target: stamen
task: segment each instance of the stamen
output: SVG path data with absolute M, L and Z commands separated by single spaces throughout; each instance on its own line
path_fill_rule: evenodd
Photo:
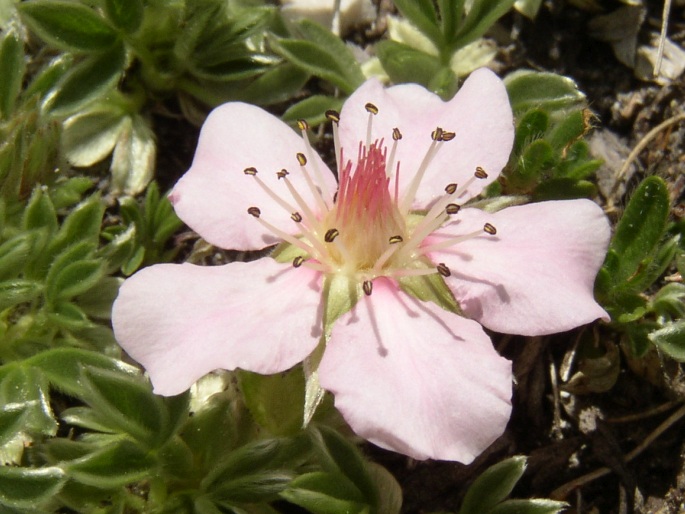
M 303 219 L 300 213 L 296 211 L 291 214 L 291 219 L 297 223 L 303 222 L 302 221 Z
M 483 230 L 478 230 L 470 233 L 455 237 L 450 238 L 428 245 L 422 247 L 418 250 L 419 255 L 424 255 L 431 252 L 440 250 L 451 247 L 460 243 L 474 238 L 483 235 Z
M 446 206 L 445 211 L 448 215 L 452 215 L 456 214 L 460 211 L 461 207 L 457 204 L 451 203 Z
M 452 274 L 451 273 L 450 269 L 443 263 L 439 263 L 436 268 L 439 274 L 444 277 L 448 277 Z
M 338 236 L 340 233 L 338 229 L 334 228 L 333 228 L 331 229 L 330 229 L 326 232 L 324 237 L 324 241 L 328 243 L 332 243 Z
M 450 141 L 454 139 L 456 135 L 455 132 L 453 132 L 443 131 L 440 138 L 440 141 Z
M 313 164 L 315 176 L 324 194 L 319 193 L 319 195 L 323 204 L 328 211 L 329 208 L 326 199 L 330 197 L 330 193 L 327 188 L 318 164 L 318 160 L 315 157 L 308 135 L 309 123 L 303 119 L 299 119 L 297 122 L 298 128 L 300 128 L 308 158 Z M 307 158 L 302 154 L 298 152 L 297 157 L 299 163 L 303 168 L 307 163 Z
M 368 149 L 371 145 L 372 129 L 372 124 L 373 116 L 377 115 L 379 111 L 377 107 L 373 104 L 369 102 L 365 106 L 365 108 L 369 114 L 368 122 L 367 127 L 367 131 L 366 146 Z
M 474 176 L 479 179 L 485 179 L 489 176 L 488 175 L 485 170 L 481 167 L 477 166 L 475 171 Z
M 496 227 L 489 223 L 485 223 L 483 230 L 487 233 L 491 235 L 496 235 L 497 232 Z
M 244 173 L 247 175 L 253 176 L 257 175 L 257 169 L 254 167 L 249 167 L 244 169 Z
M 333 122 L 337 124 L 338 123 L 340 122 L 340 114 L 338 111 L 334 110 L 330 109 L 332 110 L 327 110 L 325 113 L 326 118 Z
M 389 239 L 389 244 L 395 244 L 403 242 L 403 239 L 401 235 L 394 235 L 396 236 L 391 236 Z
M 259 208 L 257 207 L 249 207 L 247 210 L 248 214 L 256 218 L 259 218 L 261 214 L 261 212 Z
M 303 119 L 298 119 L 297 121 L 297 125 L 300 130 L 302 131 L 306 131 L 309 129 L 309 125 L 307 121 Z
M 398 128 L 393 128 L 392 133 L 393 144 L 391 150 L 389 158 L 386 162 L 386 176 L 389 177 L 394 166 L 395 157 L 396 151 L 398 145 L 398 141 L 402 139 L 402 134 Z
M 318 229 L 318 221 L 312 210 L 309 207 L 302 197 L 295 188 L 287 177 L 287 171 L 281 170 L 286 172 L 283 176 L 279 174 L 279 178 L 283 178 L 286 185 L 293 198 L 304 214 L 305 221 L 309 227 L 316 232 Z M 295 209 L 289 209 L 290 212 L 297 210 Z
M 373 283 L 369 280 L 365 280 L 363 283 L 362 287 L 364 292 L 369 297 L 372 293 L 373 287 Z
M 277 172 L 277 176 L 279 180 L 285 178 L 290 173 L 285 169 L 280 170 L 282 171 Z
M 450 183 L 452 184 L 448 184 L 445 188 L 445 192 L 450 195 L 455 193 L 457 189 L 458 185 L 455 183 Z
M 300 256 L 296 256 L 298 257 L 295 257 L 292 263 L 293 267 L 298 268 L 303 264 L 305 260 L 304 257 Z
M 300 152 L 295 155 L 300 166 L 308 186 L 318 206 L 321 213 L 323 213 L 330 210 L 323 197 L 320 190 L 316 186 L 306 168 L 307 160 L 306 156 Z
M 310 255 L 314 254 L 317 259 L 326 254 L 325 249 L 319 248 L 320 245 L 313 244 L 312 247 L 303 241 L 279 229 L 270 223 L 261 218 L 259 209 L 256 207 L 250 207 L 247 212 L 252 215 L 268 230 L 281 239 L 299 248 Z M 317 240 L 313 240 L 314 244 Z
M 441 141 L 441 137 L 443 132 L 443 128 L 438 127 L 431 133 L 431 137 L 433 141 Z
M 245 174 L 252 177 L 267 194 L 280 206 L 286 211 L 291 213 L 297 209 L 293 206 L 276 193 L 257 176 L 257 170 L 253 167 L 249 167 L 244 170 Z M 287 170 L 285 173 L 287 174 Z

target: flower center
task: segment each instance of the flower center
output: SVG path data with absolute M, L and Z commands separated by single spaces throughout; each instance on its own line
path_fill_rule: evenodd
M 262 218 L 259 207 L 250 207 L 247 212 L 273 233 L 291 245 L 293 267 L 305 266 L 329 274 L 341 274 L 362 284 L 365 294 L 372 294 L 372 280 L 381 276 L 396 278 L 435 274 L 449 277 L 450 271 L 443 263 L 433 264 L 427 256 L 429 252 L 449 247 L 484 233 L 495 235 L 496 228 L 488 223 L 479 231 L 425 245 L 424 240 L 460 210 L 459 198 L 474 180 L 486 178 L 486 173 L 480 166 L 468 181 L 460 187 L 455 184 L 447 184 L 444 195 L 436 200 L 428 211 L 417 213 L 410 210 L 421 181 L 432 160 L 443 145 L 455 137 L 455 133 L 436 128 L 431 134 L 431 142 L 421 163 L 403 193 L 399 193 L 400 162 L 395 164 L 395 152 L 402 135 L 399 129 L 393 129 L 390 155 L 383 140 L 371 142 L 373 117 L 379 113 L 374 104 L 366 104 L 369 115 L 366 143 L 360 142 L 355 167 L 349 159 L 343 167 L 343 150 L 340 146 L 337 131 L 339 113 L 328 111 L 326 116 L 332 121 L 339 180 L 338 190 L 334 197 L 326 190 L 309 141 L 307 123 L 301 119 L 298 123 L 305 143 L 307 155 L 298 152 L 296 156 L 307 185 L 315 200 L 315 206 L 310 206 L 288 179 L 289 172 L 284 169 L 276 174 L 285 184 L 293 203 L 275 192 L 258 177 L 257 170 L 252 167 L 245 169 L 245 174 L 253 177 L 272 199 L 289 212 L 292 220 L 299 225 L 300 234 L 295 236 L 283 231 Z M 395 167 L 394 187 L 391 192 L 391 174 Z M 308 164 L 311 160 L 314 173 L 310 174 Z

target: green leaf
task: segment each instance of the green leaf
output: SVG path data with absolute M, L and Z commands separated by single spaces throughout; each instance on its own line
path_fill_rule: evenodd
M 432 0 L 395 0 L 395 5 L 403 16 L 413 24 L 425 35 L 432 41 L 437 48 L 443 48 L 444 44 L 444 37 L 438 24 L 437 14 L 434 6 Z
M 364 80 L 364 76 L 358 64 L 350 50 L 339 38 L 323 27 L 308 20 L 303 20 L 298 26 L 308 40 L 270 39 L 275 51 L 305 71 L 326 80 L 339 87 L 347 94 L 351 94 Z
M 257 422 L 272 435 L 276 436 L 296 434 L 302 427 L 305 382 L 303 372 L 299 366 L 287 372 L 273 375 L 264 375 L 243 371 L 239 372 L 240 389 L 246 405 Z
M 86 393 L 88 386 L 81 381 L 81 370 L 86 367 L 90 369 L 98 368 L 106 370 L 116 371 L 118 375 L 124 375 L 137 376 L 139 373 L 138 369 L 117 359 L 93 351 L 76 348 L 57 348 L 39 353 L 29 359 L 28 363 L 40 369 L 54 387 L 69 394 L 82 398 Z
M 469 488 L 466 494 L 461 508 L 458 514 L 481 514 L 487 512 L 508 497 L 516 484 L 523 474 L 526 467 L 526 458 L 522 456 L 515 456 L 493 465 L 480 475 Z
M 359 513 L 370 508 L 365 503 L 364 498 L 359 490 L 346 476 L 339 473 L 311 472 L 298 477 L 291 482 L 286 490 L 282 492 L 281 496 L 290 502 L 306 509 L 313 514 Z
M 94 10 L 75 2 L 56 0 L 34 0 L 20 3 L 17 8 L 24 22 L 44 40 L 60 49 L 68 51 L 98 52 L 109 48 L 117 41 L 117 34 Z
M 98 259 L 89 259 L 70 263 L 65 266 L 56 273 L 49 275 L 46 287 L 46 298 L 50 301 L 68 300 L 89 290 L 97 284 L 104 275 L 104 263 Z
M 43 98 L 55 85 L 73 65 L 74 57 L 72 54 L 62 54 L 55 57 L 38 71 L 22 94 L 22 98 L 26 101 L 34 96 Z
M 13 438 L 21 429 L 26 417 L 27 412 L 22 405 L 12 404 L 3 405 L 0 411 L 0 448 Z
M 19 274 L 28 260 L 32 257 L 32 253 L 37 245 L 37 242 L 39 238 L 37 232 L 31 231 L 21 233 L 0 245 L 0 280 L 4 280 L 15 277 Z
M 96 284 L 84 293 L 80 293 L 75 302 L 90 318 L 94 318 L 106 320 L 110 320 L 113 302 L 116 298 L 123 279 L 116 277 L 109 277 L 105 276 L 98 280 Z M 98 261 L 102 267 L 106 264 L 102 261 Z
M 556 514 L 567 508 L 568 504 L 564 502 L 555 501 L 547 499 L 515 499 L 511 500 L 507 500 L 494 507 L 488 514 Z
M 8 119 L 13 112 L 16 100 L 21 90 L 26 66 L 24 56 L 23 43 L 15 30 L 8 30 L 2 36 L 0 42 L 0 77 L 3 77 L 0 81 L 0 119 Z
M 661 351 L 670 357 L 680 362 L 685 362 L 685 321 L 677 321 L 679 322 L 669 323 L 662 328 L 649 334 L 649 338 L 657 347 Z
M 143 191 L 153 177 L 156 158 L 156 146 L 153 132 L 143 118 L 139 115 L 134 115 L 123 124 L 112 158 L 111 170 L 112 174 L 112 185 L 115 190 L 131 195 L 135 195 Z
M 55 209 L 61 209 L 66 207 L 70 207 L 79 202 L 83 199 L 83 194 L 93 187 L 93 182 L 91 178 L 80 176 L 82 177 L 73 177 L 57 183 L 51 188 L 50 193 Z
M 215 488 L 209 493 L 209 497 L 221 505 L 229 508 L 237 504 L 266 502 L 276 499 L 278 494 L 286 487 L 293 477 L 293 473 L 286 471 L 266 471 L 262 472 L 244 475 L 223 483 L 219 486 Z
M 114 148 L 126 118 L 124 114 L 120 109 L 105 105 L 98 105 L 88 110 L 80 112 L 65 121 L 62 134 L 62 145 L 67 158 L 72 165 L 79 167 L 89 167 L 106 158 Z
M 667 187 L 663 180 L 656 176 L 652 176 L 645 179 L 633 194 L 615 230 L 610 249 L 618 256 L 617 267 L 611 274 L 613 284 L 619 285 L 627 281 L 644 267 L 649 265 L 649 261 L 653 255 L 659 242 L 663 236 L 670 209 L 670 203 Z
M 577 180 L 569 178 L 557 178 L 547 180 L 540 183 L 533 192 L 532 197 L 534 201 L 559 200 L 566 199 L 589 198 L 593 197 L 597 191 L 597 187 L 593 182 L 584 180 Z
M 67 266 L 83 259 L 91 259 L 97 245 L 89 241 L 80 241 L 68 246 L 56 255 L 50 265 L 46 278 L 46 284 L 54 284 L 57 277 Z M 52 287 L 50 293 L 50 299 L 54 298 L 53 294 L 58 292 Z
M 30 302 L 39 297 L 43 290 L 43 286 L 41 283 L 22 279 L 16 279 L 0 282 L 0 311 L 18 304 L 26 302 Z
M 307 72 L 289 63 L 283 63 L 270 69 L 257 78 L 246 87 L 241 88 L 238 98 L 242 101 L 262 105 L 267 105 L 286 101 L 293 97 L 304 85 L 310 76 Z
M 0 503 L 10 507 L 25 508 L 35 507 L 41 503 L 54 497 L 66 482 L 66 476 L 62 469 L 56 467 L 34 468 L 0 466 Z
M 72 303 L 67 301 L 62 301 L 52 305 L 48 317 L 49 321 L 64 329 L 71 331 L 79 331 L 94 327 L 94 324 L 81 309 Z
M 32 194 L 23 216 L 22 225 L 24 230 L 46 228 L 50 234 L 54 233 L 58 227 L 58 222 L 56 212 L 48 194 L 42 188 L 36 187 Z
M 453 51 L 463 47 L 481 37 L 495 22 L 512 8 L 515 0 L 474 0 L 466 17 L 459 28 L 454 34 L 447 38 L 447 43 Z
M 53 416 L 52 410 L 49 403 L 49 390 L 47 381 L 37 368 L 18 366 L 9 370 L 0 380 L 0 405 L 12 404 L 25 411 L 25 416 L 22 431 L 31 437 L 38 436 L 54 436 L 57 430 L 57 423 Z
M 62 117 L 76 112 L 95 100 L 103 96 L 115 87 L 123 73 L 125 61 L 125 53 L 122 45 L 117 45 L 112 50 L 85 58 L 64 75 L 55 88 L 55 94 L 47 98 L 46 108 L 53 116 Z
M 402 490 L 399 484 L 392 474 L 386 469 L 380 465 L 371 461 L 367 461 L 366 466 L 375 487 L 378 492 L 378 500 L 374 507 L 375 511 L 379 514 L 400 514 L 402 505 Z
M 517 125 L 513 152 L 517 154 L 521 152 L 523 148 L 534 141 L 543 137 L 547 130 L 549 125 L 549 116 L 544 110 L 534 109 L 526 113 L 520 120 Z
M 144 10 L 143 0 L 105 0 L 105 12 L 110 21 L 116 26 L 128 33 L 134 33 L 140 26 L 143 20 Z
M 124 439 L 71 462 L 66 462 L 61 465 L 70 478 L 84 484 L 100 488 L 110 489 L 146 479 L 151 476 L 156 464 L 155 459 L 148 453 L 129 440 Z
M 355 446 L 333 429 L 320 425 L 316 430 L 312 429 L 312 435 L 322 463 L 322 468 L 329 473 L 340 473 L 348 478 L 362 494 L 367 503 L 374 505 L 378 505 L 378 494 L 371 476 L 361 455 Z
M 317 95 L 313 95 L 289 107 L 282 117 L 283 121 L 293 124 L 300 119 L 304 119 L 312 127 L 319 125 L 327 121 L 325 112 L 329 110 L 334 110 L 338 111 L 342 108 L 343 100 L 331 96 Z
M 412 82 L 421 84 L 427 87 L 442 68 L 442 64 L 438 58 L 404 44 L 393 41 L 388 40 L 379 42 L 375 47 L 376 53 L 384 69 L 394 83 L 403 83 Z
M 84 384 L 83 399 L 115 430 L 126 432 L 138 441 L 153 447 L 165 442 L 159 438 L 164 438 L 165 413 L 160 399 L 153 394 L 148 384 L 142 381 L 139 376 L 98 368 L 89 367 L 84 369 L 81 375 Z
M 667 316 L 677 318 L 685 318 L 685 284 L 679 283 L 670 283 L 661 288 L 650 300 L 650 310 L 661 316 Z
M 515 114 L 519 114 L 533 108 L 548 111 L 563 109 L 583 107 L 585 103 L 585 95 L 579 91 L 574 81 L 568 78 L 550 72 L 538 72 L 527 70 L 522 70 L 506 75 L 504 82 L 508 92 L 511 104 Z

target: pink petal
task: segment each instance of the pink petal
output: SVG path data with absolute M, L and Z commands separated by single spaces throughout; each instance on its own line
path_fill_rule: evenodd
M 365 141 L 369 115 L 364 106 L 369 101 L 378 107 L 379 113 L 373 119 L 372 140 L 384 138 L 386 145 L 392 146 L 392 129 L 398 127 L 403 136 L 397 146 L 397 157 L 400 162 L 400 191 L 404 191 L 417 171 L 431 143 L 431 133 L 437 126 L 457 134 L 453 140 L 445 143 L 432 161 L 415 198 L 414 208 L 424 208 L 444 192 L 445 186 L 450 183 L 464 184 L 474 173 L 477 166 L 484 168 L 489 176 L 472 184 L 462 197 L 463 201 L 479 194 L 486 185 L 495 180 L 508 161 L 514 138 L 513 117 L 507 93 L 502 81 L 490 70 L 483 68 L 473 72 L 452 100 L 445 102 L 419 85 L 407 84 L 384 89 L 379 82 L 372 80 L 366 82 L 346 101 L 341 112 L 340 137 L 346 159 L 356 160 L 359 141 Z
M 148 371 L 156 394 L 175 395 L 184 391 L 205 374 L 219 368 L 231 370 L 237 368 L 268 374 L 286 370 L 304 359 L 317 345 L 321 335 L 319 307 L 321 296 L 319 274 L 305 268 L 295 269 L 267 258 L 247 263 L 237 262 L 223 266 L 205 267 L 188 264 L 159 264 L 144 269 L 125 281 L 114 304 L 112 319 L 116 338 L 123 348 Z
M 477 323 L 443 310 L 433 304 L 419 302 L 401 292 L 387 279 L 377 279 L 371 296 L 360 301 L 353 311 L 341 317 L 333 327 L 332 335 L 319 368 L 320 385 L 335 394 L 335 404 L 355 432 L 377 445 L 420 459 L 432 458 L 469 463 L 497 438 L 505 429 L 511 410 L 511 363 L 497 354 L 488 337 Z
M 291 213 L 277 204 L 251 177 L 244 174 L 245 168 L 254 167 L 259 171 L 259 177 L 278 195 L 294 206 L 294 202 L 284 182 L 277 179 L 276 173 L 285 167 L 290 173 L 289 178 L 306 202 L 316 211 L 313 195 L 307 186 L 296 157 L 297 152 L 306 153 L 305 144 L 301 137 L 277 118 L 257 107 L 241 103 L 229 103 L 218 107 L 212 111 L 203 126 L 192 166 L 176 185 L 170 197 L 179 217 L 206 240 L 219 247 L 240 250 L 259 249 L 279 241 L 254 218 L 247 214 L 247 209 L 254 206 L 260 208 L 264 219 L 287 233 L 294 234 L 299 232 L 297 225 L 290 217 Z M 315 152 L 311 158 L 319 167 L 321 180 L 331 199 L 336 187 L 335 177 Z M 308 167 L 310 174 L 315 175 L 313 163 L 309 162 Z
M 453 274 L 447 280 L 461 306 L 469 316 L 491 329 L 501 332 L 528 335 L 541 335 L 565 331 L 600 318 L 608 320 L 608 314 L 594 301 L 593 288 L 595 277 L 604 259 L 610 235 L 609 223 L 601 208 L 590 200 L 572 200 L 543 202 L 508 208 L 493 214 L 476 209 L 464 209 L 455 217 L 455 221 L 439 230 L 439 234 L 453 236 L 480 230 L 487 221 L 496 227 L 497 234 L 492 236 L 485 234 L 458 244 L 445 251 L 434 252 L 431 256 L 434 262 L 444 262 Z

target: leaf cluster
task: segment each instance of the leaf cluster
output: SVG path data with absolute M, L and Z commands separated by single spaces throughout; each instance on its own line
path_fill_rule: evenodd
M 626 344 L 631 356 L 642 357 L 655 345 L 663 353 L 681 362 L 685 360 L 685 285 L 679 282 L 664 283 L 660 280 L 668 270 L 677 270 L 681 277 L 685 271 L 685 227 L 681 221 L 677 223 L 669 222 L 670 202 L 667 186 L 661 178 L 653 176 L 644 179 L 633 193 L 616 227 L 605 262 L 598 275 L 595 286 L 597 298 L 611 315 L 613 326 L 626 334 Z

